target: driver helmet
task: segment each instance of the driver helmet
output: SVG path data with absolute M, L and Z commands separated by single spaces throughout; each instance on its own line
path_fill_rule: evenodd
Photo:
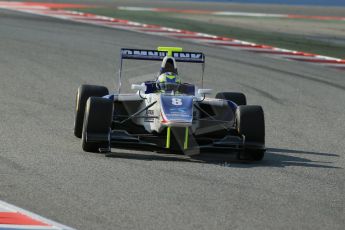
M 166 92 L 173 91 L 177 92 L 180 86 L 181 82 L 181 81 L 177 74 L 172 72 L 168 72 L 161 74 L 158 78 L 156 82 L 157 89 L 162 92 Z
M 165 56 L 163 60 L 161 65 L 160 74 L 168 72 L 176 73 L 176 74 L 178 73 L 177 70 L 176 62 L 174 58 L 172 57 Z

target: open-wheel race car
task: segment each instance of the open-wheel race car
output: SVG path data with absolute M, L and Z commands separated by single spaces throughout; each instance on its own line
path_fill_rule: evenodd
M 236 153 L 238 160 L 253 161 L 262 160 L 265 152 L 265 126 L 263 108 L 257 105 L 247 105 L 245 94 L 236 92 L 218 92 L 214 98 L 206 97 L 211 93 L 211 89 L 204 89 L 203 80 L 205 61 L 205 55 L 200 52 L 186 52 L 177 47 L 158 47 L 158 50 L 126 49 L 121 49 L 121 61 L 119 71 L 118 88 L 115 93 L 110 93 L 106 87 L 93 85 L 81 85 L 78 89 L 76 99 L 74 133 L 76 137 L 81 138 L 83 150 L 89 152 L 111 152 L 111 148 L 148 150 L 162 152 L 182 153 L 188 155 L 192 155 L 205 152 L 210 153 Z M 123 93 L 124 72 L 123 67 L 125 60 L 137 60 L 144 66 L 152 65 L 150 63 L 161 63 L 159 72 L 151 75 L 143 74 L 132 77 L 131 90 L 137 91 L 132 93 Z M 190 65 L 194 63 L 201 65 L 201 85 L 182 82 L 178 77 L 177 63 L 184 63 Z M 149 75 L 150 80 L 140 81 Z M 140 68 L 138 64 L 133 69 Z

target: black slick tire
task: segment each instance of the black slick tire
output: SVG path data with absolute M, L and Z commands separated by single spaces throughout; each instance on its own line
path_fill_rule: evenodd
M 88 98 L 92 96 L 99 97 L 110 94 L 107 88 L 103 86 L 89 85 L 82 85 L 78 88 L 76 96 L 75 110 L 74 131 L 74 135 L 79 138 L 83 137 L 82 136 L 83 123 L 85 110 L 86 100 L 87 102 Z
M 259 161 L 263 159 L 265 151 L 264 147 L 265 141 L 265 128 L 264 113 L 262 107 L 257 105 L 245 105 L 237 107 L 236 116 L 236 128 L 239 134 L 240 135 L 245 137 L 245 148 L 243 152 L 242 150 L 238 156 L 240 160 Z
M 220 92 L 218 93 L 217 93 L 215 98 L 220 99 L 229 100 L 235 103 L 239 106 L 242 105 L 246 105 L 247 103 L 246 97 L 243 93 L 237 92 Z
M 89 152 L 99 152 L 99 148 L 109 148 L 110 142 L 109 142 L 113 112 L 113 100 L 97 97 L 90 97 L 87 101 L 85 109 L 85 113 L 83 125 L 82 136 L 82 147 L 84 151 Z

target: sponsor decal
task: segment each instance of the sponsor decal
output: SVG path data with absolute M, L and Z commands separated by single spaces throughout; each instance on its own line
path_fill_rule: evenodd
M 124 59 L 133 59 L 154 60 L 163 60 L 164 57 L 168 55 L 169 54 L 165 51 L 149 50 L 135 49 L 122 49 L 121 52 L 121 57 Z M 204 61 L 204 54 L 199 52 L 172 52 L 172 57 L 178 62 L 198 62 L 203 63 Z
M 163 51 L 149 50 L 142 50 L 126 49 L 122 49 L 121 54 L 122 54 L 122 58 L 133 59 L 145 59 L 158 60 L 162 60 L 167 54 L 168 53 Z
M 172 55 L 177 61 L 179 60 L 184 61 L 182 60 L 189 61 L 187 60 L 199 61 L 203 61 L 203 57 L 204 57 L 202 53 L 188 52 L 173 52 L 173 55 Z
M 154 110 L 147 110 L 146 112 L 146 116 L 147 116 L 144 120 L 144 122 L 150 122 L 148 123 L 154 122 L 154 118 L 149 117 L 152 116 L 154 116 Z
M 168 121 L 188 122 L 192 122 L 193 116 L 193 97 L 185 96 L 173 96 L 161 95 L 162 109 L 165 116 Z

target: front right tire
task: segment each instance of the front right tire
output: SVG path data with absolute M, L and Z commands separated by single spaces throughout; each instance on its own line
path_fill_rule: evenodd
M 238 157 L 240 160 L 255 161 L 259 161 L 263 159 L 265 152 L 265 147 L 264 149 L 265 141 L 265 128 L 264 113 L 262 107 L 257 105 L 248 105 L 246 106 L 239 106 L 236 111 L 236 127 L 238 134 L 245 138 L 245 149 L 239 153 Z
M 220 99 L 228 100 L 233 102 L 237 104 L 238 106 L 242 105 L 246 105 L 247 103 L 246 97 L 243 93 L 237 92 L 221 92 L 217 93 L 215 98 Z

